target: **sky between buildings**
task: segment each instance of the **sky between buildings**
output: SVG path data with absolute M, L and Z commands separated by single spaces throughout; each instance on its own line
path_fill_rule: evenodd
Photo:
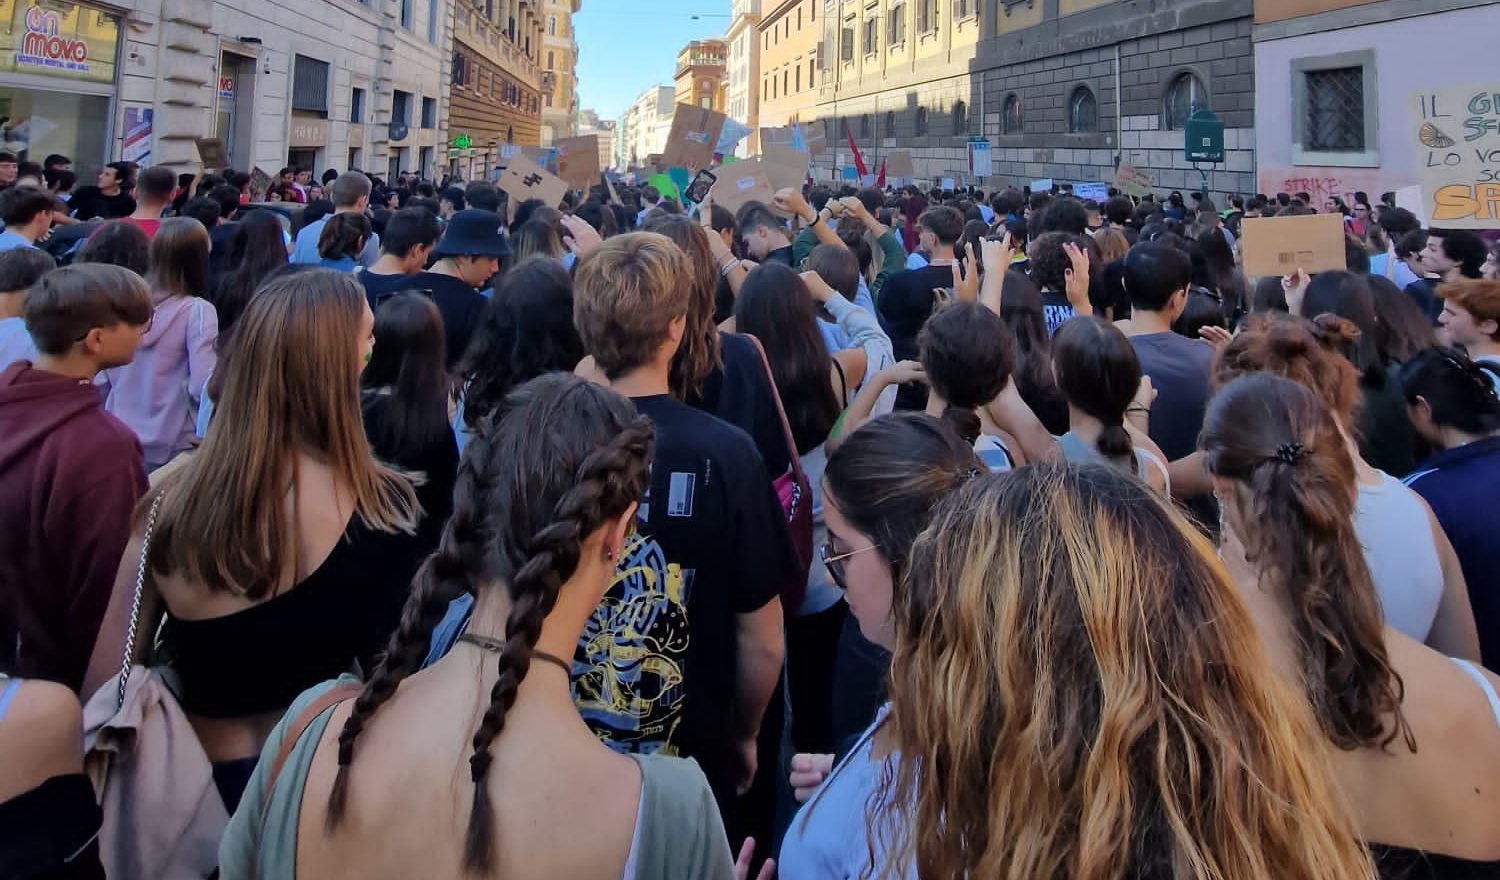
M 694 39 L 721 37 L 730 23 L 728 0 L 585 0 L 574 19 L 575 35 L 579 54 L 576 67 L 580 108 L 596 110 L 602 119 L 617 119 L 648 86 L 673 83 L 677 51 Z

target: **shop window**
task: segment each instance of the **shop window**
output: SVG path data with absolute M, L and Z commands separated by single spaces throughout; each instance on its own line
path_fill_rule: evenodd
M 872 123 L 870 114 L 862 114 L 860 117 L 860 122 L 859 126 L 861 139 L 868 139 L 872 137 Z
M 1002 119 L 1002 134 L 1021 134 L 1024 130 L 1023 123 L 1023 112 L 1021 100 L 1018 95 L 1012 94 L 1006 98 L 1003 108 Z
M 1069 131 L 1075 133 L 1098 133 L 1097 103 L 1093 93 L 1087 86 L 1080 86 L 1073 91 L 1069 104 Z
M 1181 130 L 1194 110 L 1208 106 L 1208 92 L 1201 79 L 1191 72 L 1183 72 L 1174 77 L 1169 86 L 1165 98 L 1162 119 L 1163 127 L 1169 130 Z
M 294 56 L 292 110 L 319 114 L 326 119 L 328 113 L 329 63 L 298 54 Z

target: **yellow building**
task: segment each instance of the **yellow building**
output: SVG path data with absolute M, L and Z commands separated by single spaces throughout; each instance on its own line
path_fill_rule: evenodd
M 726 106 L 727 70 L 727 44 L 721 40 L 702 40 L 691 42 L 679 52 L 674 82 L 677 102 L 724 112 Z
M 496 166 L 502 145 L 536 146 L 540 144 L 542 71 L 538 64 L 543 28 L 537 0 L 456 0 L 453 39 L 453 60 L 449 126 L 450 142 L 469 143 L 467 148 L 449 149 L 449 169 L 471 180 L 486 176 Z
M 543 98 L 541 143 L 548 146 L 556 140 L 573 136 L 577 132 L 578 112 L 576 65 L 578 51 L 571 17 L 580 10 L 582 0 L 545 0 L 545 27 L 542 40 L 543 52 Z
M 824 0 L 783 0 L 764 13 L 758 25 L 760 90 L 758 122 L 760 127 L 777 127 L 796 122 L 805 123 L 816 118 L 818 67 L 818 47 L 822 29 L 820 8 Z

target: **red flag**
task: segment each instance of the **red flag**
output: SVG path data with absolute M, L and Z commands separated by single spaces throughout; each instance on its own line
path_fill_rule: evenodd
M 846 119 L 845 123 L 846 135 L 851 149 L 856 170 L 861 179 L 867 175 L 868 171 L 865 161 L 859 149 L 856 144 L 850 128 Z
M 882 188 L 886 187 L 886 161 L 883 157 L 876 183 L 877 187 Z

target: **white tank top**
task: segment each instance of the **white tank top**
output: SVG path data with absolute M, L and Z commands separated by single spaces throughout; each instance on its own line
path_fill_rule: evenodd
M 1417 495 L 1390 475 L 1381 473 L 1382 482 L 1375 486 L 1360 485 L 1354 523 L 1388 624 L 1409 637 L 1425 643 L 1438 611 L 1444 588 L 1444 578 L 1428 515 Z

